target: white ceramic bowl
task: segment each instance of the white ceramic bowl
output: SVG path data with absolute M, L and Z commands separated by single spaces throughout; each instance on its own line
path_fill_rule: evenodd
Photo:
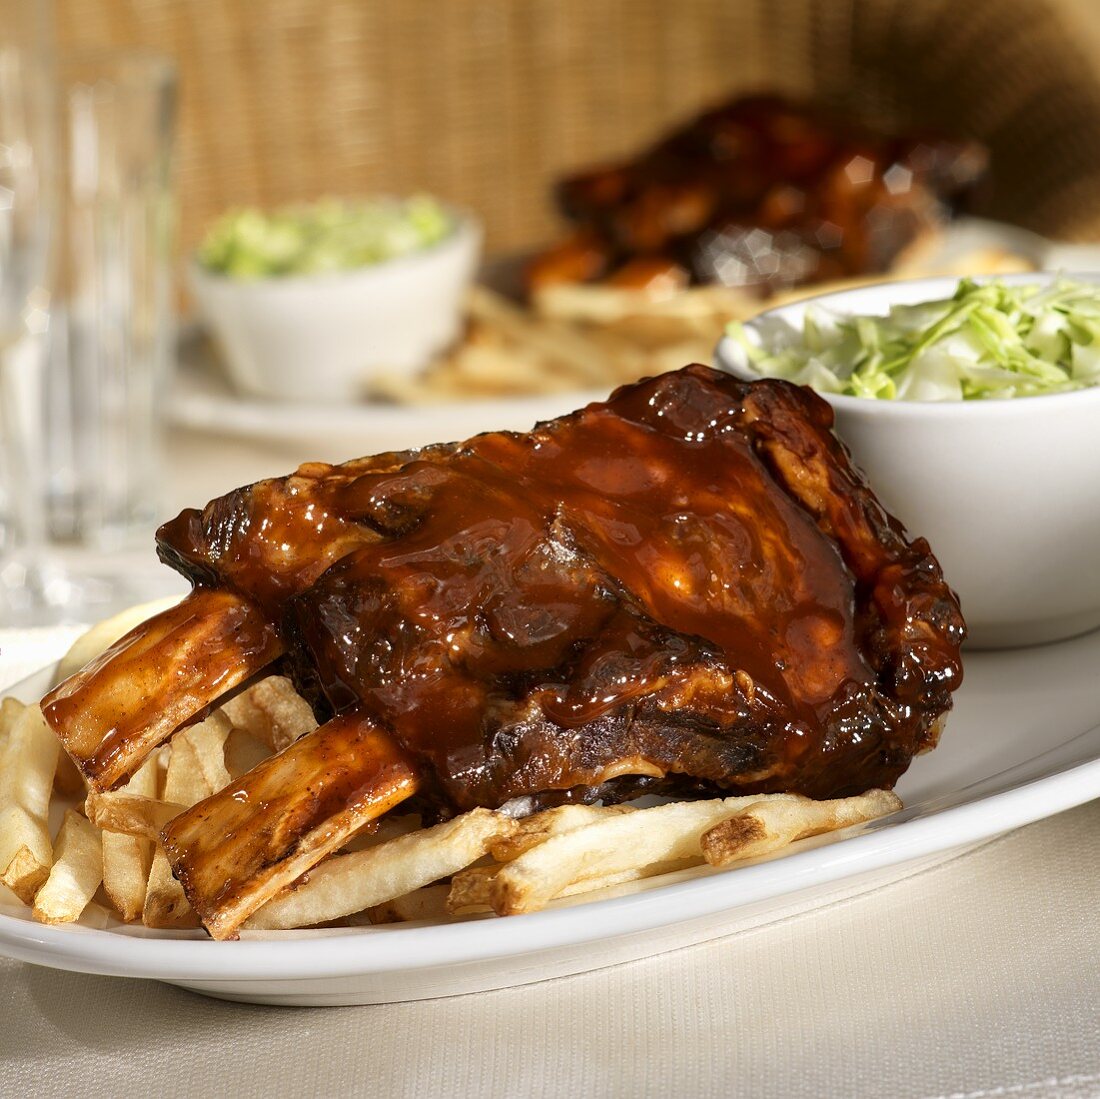
M 366 267 L 347 271 L 246 281 L 208 272 L 195 263 L 190 267 L 190 285 L 202 317 L 220 343 L 232 382 L 243 393 L 284 400 L 330 403 L 361 398 L 370 380 L 382 371 L 418 371 L 458 336 L 462 322 L 463 296 L 478 263 L 482 233 L 479 224 L 469 215 L 453 212 L 457 223 L 451 234 L 430 248 Z
M 949 582 L 959 595 L 973 646 L 996 648 L 1042 643 L 1076 635 L 1100 626 L 1100 391 L 1099 387 L 1066 394 L 999 400 L 924 403 L 878 400 L 822 394 L 835 410 L 836 429 L 884 505 L 914 534 L 927 538 Z M 812 303 L 841 313 L 883 315 L 892 304 L 911 304 L 950 296 L 957 285 L 956 278 L 934 278 L 887 284 L 819 296 Z M 808 300 L 763 313 L 746 325 L 750 338 L 765 343 L 784 325 L 800 328 Z M 743 378 L 756 378 L 742 347 L 726 337 L 716 349 L 717 366 Z M 1050 272 L 1002 277 L 1007 283 L 1046 283 L 1059 276 Z M 1100 282 L 1100 275 L 1068 274 L 1075 279 Z

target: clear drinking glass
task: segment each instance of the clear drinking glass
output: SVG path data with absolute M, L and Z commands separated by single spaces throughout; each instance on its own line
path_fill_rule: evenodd
M 7 470 L 9 526 L 13 532 L 6 588 L 9 618 L 29 622 L 93 619 L 121 606 L 163 593 L 165 582 L 151 551 L 153 530 L 158 519 L 160 400 L 172 343 L 171 254 L 173 219 L 171 164 L 176 94 L 174 66 L 161 56 L 131 51 L 113 51 L 68 60 L 58 68 L 55 239 L 48 345 L 40 385 L 24 403 L 24 419 L 34 423 L 22 440 L 22 450 L 42 472 L 32 484 L 17 470 Z M 17 566 L 30 548 L 36 561 L 31 568 Z M 18 454 L 7 465 L 28 461 Z
M 75 59 L 61 68 L 65 101 L 59 259 L 47 397 L 54 424 L 68 416 L 68 429 L 52 432 L 50 530 L 55 539 L 73 539 L 88 549 L 113 552 L 150 533 L 156 520 L 160 468 L 158 398 L 165 379 L 172 340 L 171 295 L 172 194 L 171 157 L 176 91 L 173 65 L 159 56 L 133 52 L 114 52 Z
M 54 225 L 56 166 L 56 91 L 53 58 L 53 30 L 49 5 L 3 0 L 0 4 L 0 625 L 9 622 L 17 606 L 38 605 L 52 597 L 50 569 L 44 563 L 42 551 L 46 535 L 44 510 L 47 476 L 40 419 L 49 313 L 51 231 Z

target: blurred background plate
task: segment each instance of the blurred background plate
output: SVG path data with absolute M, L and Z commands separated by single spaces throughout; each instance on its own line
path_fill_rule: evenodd
M 488 430 L 527 430 L 537 421 L 551 418 L 606 396 L 618 382 L 610 377 L 606 385 L 555 393 L 462 399 L 419 404 L 402 404 L 377 401 L 337 404 L 284 403 L 237 395 L 228 382 L 215 345 L 198 326 L 188 326 L 179 343 L 178 366 L 166 409 L 170 423 L 198 432 L 288 443 L 310 442 L 322 447 L 326 460 L 463 438 Z M 921 267 L 930 271 L 950 270 L 980 257 L 994 264 L 1008 257 L 1019 261 L 1021 267 L 1100 269 L 1100 246 L 1061 244 L 1019 227 L 979 218 L 961 218 L 947 228 L 922 260 Z M 522 257 L 495 262 L 482 272 L 482 283 L 510 299 L 516 294 Z M 828 284 L 807 288 L 806 293 L 826 293 Z
M 457 401 L 436 404 L 406 405 L 366 402 L 338 405 L 283 403 L 235 395 L 225 378 L 209 340 L 198 329 L 191 329 L 180 342 L 180 366 L 167 407 L 170 423 L 196 431 L 287 442 L 322 442 L 327 451 L 337 450 L 347 457 L 464 438 L 490 429 L 527 430 L 537 421 L 551 418 L 607 395 L 608 389 L 566 392 L 558 394 Z

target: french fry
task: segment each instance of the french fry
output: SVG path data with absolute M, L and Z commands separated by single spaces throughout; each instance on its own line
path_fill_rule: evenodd
M 59 749 L 57 738 L 46 724 L 38 705 L 24 706 L 17 711 L 8 704 L 3 712 L 3 719 L 9 726 L 0 757 L 0 881 L 27 904 L 32 903 L 35 894 L 46 880 L 53 861 L 52 847 L 48 827 L 48 813 Z
M 81 926 L 100 930 L 104 930 L 110 927 L 114 914 L 104 905 L 93 899 L 85 908 L 80 917 Z
M 188 808 L 217 791 L 211 789 L 203 770 L 202 759 L 206 759 L 209 769 L 216 771 L 216 758 L 212 759 L 210 745 L 222 734 L 217 724 L 212 733 L 195 726 L 178 733 L 172 740 L 163 794 L 164 802 Z M 173 875 L 171 867 L 162 848 L 158 846 L 153 855 L 142 916 L 145 926 L 159 928 L 198 927 L 198 920 L 187 901 L 182 888 Z M 196 736 L 199 746 L 196 751 Z
M 25 704 L 12 697 L 8 697 L 0 701 L 0 768 L 7 767 L 6 759 L 7 747 L 11 733 L 22 714 L 26 708 Z M 5 786 L 4 770 L 0 769 L 0 797 L 4 797 Z
M 889 790 L 872 790 L 860 796 L 834 800 L 819 801 L 794 796 L 781 801 L 759 802 L 717 824 L 701 836 L 701 848 L 706 861 L 713 866 L 726 866 L 733 862 L 768 854 L 800 839 L 860 823 L 886 815 L 903 807 L 900 799 Z
M 8 735 L 25 708 L 25 704 L 12 697 L 6 697 L 0 703 L 0 752 L 2 752 Z
M 507 339 L 553 360 L 568 364 L 590 382 L 598 384 L 603 378 L 603 366 L 598 353 L 587 339 L 573 327 L 535 318 L 517 305 L 500 295 L 481 287 L 474 287 L 469 298 L 469 306 L 472 316 L 493 326 Z
M 319 726 L 309 705 L 297 692 L 288 678 L 281 676 L 268 676 L 225 703 L 220 709 L 234 728 L 242 730 L 277 752 Z
M 635 811 L 634 807 L 627 805 L 606 806 L 571 804 L 551 808 L 520 819 L 514 831 L 490 843 L 490 853 L 495 861 L 494 865 L 469 867 L 453 876 L 447 900 L 447 910 L 452 916 L 490 910 L 492 904 L 493 880 L 501 868 L 501 864 L 515 859 L 554 836 L 579 829 L 616 815 Z M 597 878 L 568 886 L 560 895 L 565 896 L 597 889 L 635 879 L 642 875 L 634 869 L 608 878 Z
M 190 907 L 182 890 L 172 875 L 170 867 L 161 849 L 157 847 L 154 851 L 141 914 L 142 923 L 148 928 L 169 929 L 199 928 L 199 920 Z
M 47 879 L 35 896 L 32 914 L 36 920 L 49 924 L 69 923 L 78 919 L 95 894 L 103 879 L 103 861 L 100 832 L 80 814 L 71 809 L 66 811 L 56 844 L 56 857 Z
M 603 807 L 577 804 L 559 806 L 530 815 L 517 821 L 515 829 L 490 843 L 489 852 L 495 861 L 495 865 L 470 867 L 453 876 L 447 900 L 447 911 L 452 914 L 465 914 L 472 911 L 487 910 L 491 905 L 492 882 L 502 863 L 510 861 L 544 842 L 552 836 L 577 829 L 614 815 L 632 811 L 630 806 Z
M 747 796 L 696 802 L 672 803 L 630 813 L 613 815 L 596 823 L 556 835 L 504 865 L 492 880 L 491 903 L 497 915 L 513 915 L 538 910 L 573 884 L 596 878 L 608 878 L 633 870 L 654 873 L 702 861 L 701 835 L 715 824 L 754 803 L 788 797 L 780 794 Z
M 449 876 L 485 855 L 492 840 L 514 829 L 515 823 L 509 818 L 486 809 L 475 809 L 440 825 L 401 836 L 382 845 L 334 857 L 317 866 L 302 884 L 285 889 L 252 915 L 244 927 L 250 930 L 271 930 L 318 925 L 371 908 Z
M 588 878 L 574 882 L 564 888 L 554 900 L 560 900 L 606 889 L 647 878 L 661 875 L 685 868 L 685 865 L 694 865 L 695 859 L 690 860 L 687 864 L 682 860 L 677 859 L 664 863 L 654 863 L 628 869 L 606 875 Z
M 500 869 L 500 865 L 471 867 L 455 875 L 452 880 L 446 902 L 446 912 L 454 917 L 492 911 L 493 881 Z M 685 864 L 681 859 L 664 863 L 650 864 L 573 882 L 565 887 L 553 900 L 558 900 L 585 894 L 684 868 Z
M 122 830 L 104 830 L 102 836 L 103 870 L 103 887 L 124 922 L 132 922 L 140 918 L 144 905 L 154 846 L 153 837 L 142 838 L 133 834 L 123 834 Z M 131 780 L 120 792 L 121 796 L 153 799 L 158 789 L 158 761 L 151 756 L 139 769 Z M 101 829 L 105 826 L 89 811 L 89 819 Z
M 447 903 L 450 886 L 446 884 L 437 884 L 424 887 L 382 903 L 367 910 L 370 924 L 378 924 L 443 919 L 449 914 Z
M 148 928 L 171 929 L 197 928 L 200 921 L 191 909 L 181 888 L 173 876 L 163 850 L 158 847 L 154 849 L 141 916 L 142 923 Z
M 492 889 L 492 880 L 500 869 L 500 863 L 486 866 L 472 866 L 453 874 L 446 899 L 446 910 L 450 915 L 467 914 L 473 911 L 487 911 L 491 909 Z
M 234 727 L 226 738 L 224 754 L 226 768 L 232 779 L 239 778 L 272 754 L 272 749 L 268 744 L 259 740 L 243 729 Z
M 104 888 L 119 916 L 126 923 L 135 922 L 141 918 L 144 907 L 154 846 L 150 841 L 110 832 L 102 832 L 102 848 Z
M 89 820 L 103 831 L 153 841 L 157 840 L 161 829 L 174 818 L 186 810 L 187 806 L 129 792 L 136 788 L 133 779 L 128 786 L 121 791 L 102 793 L 90 791 L 85 802 L 85 811 Z M 135 781 L 149 764 L 148 760 L 135 776 Z
M 510 861 L 553 836 L 585 826 L 618 814 L 634 811 L 633 807 L 624 805 L 606 806 L 575 804 L 567 804 L 538 812 L 519 820 L 514 831 L 495 840 L 490 845 L 490 853 L 497 862 Z
M 227 716 L 217 711 L 187 730 L 187 739 L 194 754 L 195 764 L 198 768 L 205 797 L 222 789 L 233 780 L 226 765 L 226 742 L 232 728 Z

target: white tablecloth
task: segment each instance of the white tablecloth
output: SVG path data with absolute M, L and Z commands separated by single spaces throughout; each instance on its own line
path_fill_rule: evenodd
M 755 931 L 597 973 L 462 998 L 373 1007 L 318 1010 L 249 1007 L 212 1001 L 162 985 L 57 972 L 0 959 L 0 1096 L 228 1095 L 266 1098 L 273 1095 L 458 1096 L 646 1095 L 800 1097 L 837 1096 L 984 1099 L 1100 1096 L 1100 800 L 1014 833 L 902 882 Z M 59 635 L 0 632 L 0 687 L 41 663 Z M 236 482 L 235 470 L 193 469 L 196 484 Z

